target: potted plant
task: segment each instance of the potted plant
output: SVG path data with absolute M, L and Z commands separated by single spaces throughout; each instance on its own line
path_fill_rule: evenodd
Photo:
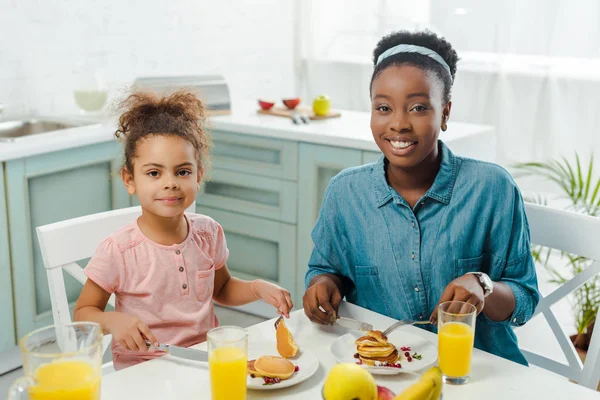
M 560 188 L 564 199 L 568 200 L 567 209 L 593 216 L 600 216 L 600 179 L 595 178 L 593 159 L 593 154 L 586 169 L 582 164 L 577 153 L 573 166 L 564 156 L 559 160 L 553 160 L 546 162 L 538 162 L 520 163 L 513 166 L 516 170 L 515 176 L 536 176 L 552 182 Z M 572 342 L 583 361 L 591 339 L 594 323 L 600 306 L 600 278 L 595 276 L 572 293 L 572 307 L 574 311 L 576 334 L 571 336 Z M 576 275 L 583 271 L 592 261 L 580 256 L 563 252 L 540 246 L 533 246 L 532 251 L 535 261 L 548 270 L 552 277 L 550 282 L 562 285 Z M 532 197 L 525 197 L 525 201 L 546 205 L 548 200 L 540 194 Z M 555 262 L 564 262 L 562 269 L 550 264 Z

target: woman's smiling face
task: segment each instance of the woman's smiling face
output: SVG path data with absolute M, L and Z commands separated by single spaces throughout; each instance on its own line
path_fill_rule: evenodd
M 450 102 L 443 104 L 443 84 L 435 75 L 415 66 L 407 65 L 401 66 L 391 66 L 385 69 L 374 79 L 371 90 L 371 129 L 375 141 L 392 166 L 408 169 L 416 167 L 427 159 L 436 159 L 438 150 L 437 142 L 442 121 L 447 121 L 451 106 Z

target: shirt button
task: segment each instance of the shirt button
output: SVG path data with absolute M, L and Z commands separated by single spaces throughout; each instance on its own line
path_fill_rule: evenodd
M 413 259 L 415 259 L 415 254 L 413 253 L 411 253 L 411 259 L 415 260 Z
M 181 252 L 180 250 L 176 250 L 175 252 L 178 256 Z
M 412 226 L 413 229 L 415 227 L 415 223 L 413 221 Z
M 513 323 L 517 323 L 517 318 L 514 318 L 513 321 Z
M 414 290 L 417 292 L 419 292 L 419 287 L 417 286 L 415 286 Z
M 183 284 L 182 287 L 183 289 L 187 289 L 187 284 Z
M 423 319 L 423 315 L 420 315 L 419 318 L 421 321 Z
M 183 267 L 179 267 L 179 272 L 183 272 L 184 270 L 184 268 Z

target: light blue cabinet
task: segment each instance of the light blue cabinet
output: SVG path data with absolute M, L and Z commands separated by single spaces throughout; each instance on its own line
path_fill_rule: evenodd
M 215 164 L 215 169 L 211 172 L 210 180 L 203 182 L 197 201 L 201 204 L 208 206 L 269 219 L 283 221 L 292 224 L 296 222 L 296 205 L 297 195 L 295 182 L 286 180 L 256 175 L 220 168 L 222 164 Z
M 375 152 L 369 151 L 363 151 L 362 154 L 362 164 L 366 164 L 378 161 L 382 154 L 380 151 Z
M 46 276 L 35 232 L 37 226 L 75 217 L 130 206 L 130 199 L 121 182 L 119 171 L 122 155 L 121 147 L 116 141 L 103 143 L 20 159 L 7 161 L 5 165 L 7 206 L 10 236 L 10 252 L 12 259 L 13 288 L 15 301 L 16 333 L 19 337 L 36 328 L 52 322 L 51 307 Z M 70 301 L 76 301 L 82 286 L 69 276 L 65 275 L 67 294 Z
M 304 277 L 308 268 L 308 263 L 313 246 L 312 240 L 310 235 L 316 221 L 326 188 L 331 178 L 344 169 L 354 166 L 361 165 L 363 156 L 360 150 L 340 148 L 302 143 L 299 147 L 299 172 L 298 191 L 299 195 L 298 208 L 297 241 L 297 263 L 295 297 L 295 302 L 300 305 L 304 289 Z
M 0 353 L 14 347 L 16 343 L 14 320 L 12 282 L 10 258 L 9 237 L 6 201 L 6 197 L 4 177 L 4 164 L 0 162 L 0 327 Z
M 213 168 L 242 172 L 248 174 L 296 181 L 298 176 L 298 146 L 296 142 L 227 132 L 218 130 L 212 132 L 213 148 Z
M 246 280 L 263 279 L 276 283 L 287 288 L 292 288 L 294 284 L 295 261 L 294 256 L 296 252 L 296 229 L 295 225 L 258 218 L 208 207 L 197 206 L 198 212 L 209 216 L 216 220 L 223 228 L 230 254 L 227 264 L 233 276 Z

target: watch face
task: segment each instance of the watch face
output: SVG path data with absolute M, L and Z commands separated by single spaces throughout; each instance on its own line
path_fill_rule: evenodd
M 481 280 L 486 292 L 489 293 L 492 291 L 493 283 L 489 277 L 485 274 L 481 274 L 480 277 Z

